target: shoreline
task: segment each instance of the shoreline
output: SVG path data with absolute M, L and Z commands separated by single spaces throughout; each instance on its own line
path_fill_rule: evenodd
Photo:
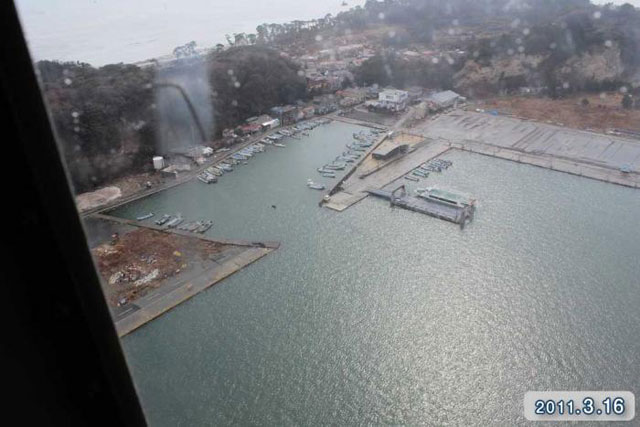
M 232 156 L 238 152 L 253 144 L 257 143 L 261 140 L 281 130 L 289 127 L 289 125 L 276 128 L 260 134 L 244 143 L 231 147 L 228 152 L 214 154 L 208 162 L 180 175 L 176 178 L 149 189 L 145 189 L 116 199 L 99 206 L 81 211 L 79 209 L 79 215 L 83 218 L 99 213 L 104 213 L 112 210 L 129 203 L 188 182 L 195 178 L 206 169 Z M 320 118 L 328 119 L 332 121 L 337 119 L 332 115 L 319 115 L 312 118 L 295 123 L 300 124 L 312 120 Z M 111 182 L 94 191 L 111 186 Z

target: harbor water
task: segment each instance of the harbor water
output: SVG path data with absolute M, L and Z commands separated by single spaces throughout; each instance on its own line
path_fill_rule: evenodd
M 627 390 L 640 393 L 640 265 L 637 261 L 640 248 L 640 193 L 635 190 L 521 164 L 457 151 L 444 155 L 454 166 L 419 183 L 401 182 L 414 188 L 434 184 L 471 195 L 480 202 L 473 222 L 465 228 L 410 211 L 390 208 L 388 202 L 370 197 L 341 213 L 317 207 L 323 193 L 306 188 L 307 178 L 328 184 L 336 180 L 320 178 L 316 169 L 339 155 L 359 127 L 336 122 L 316 129 L 300 140 L 285 139 L 286 148 L 271 147 L 213 185 L 193 181 L 124 206 L 111 214 L 132 219 L 147 212 L 181 214 L 188 220 L 213 218 L 214 226 L 206 234 L 215 237 L 281 241 L 280 249 L 123 338 L 123 344 L 150 426 L 244 424 L 281 425 L 373 423 L 447 425 L 524 425 L 522 402 L 527 390 Z

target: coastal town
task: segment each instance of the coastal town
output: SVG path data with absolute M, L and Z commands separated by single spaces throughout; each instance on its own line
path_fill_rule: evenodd
M 41 402 L 35 418 L 90 425 L 96 407 L 114 424 L 183 425 L 525 425 L 531 421 L 621 421 L 634 419 L 640 380 L 638 336 L 640 215 L 640 7 L 630 0 L 395 0 L 275 1 L 52 2 L 17 0 L 10 2 L 3 80 L 10 129 L 18 130 L 11 152 L 24 171 L 12 192 L 20 203 L 15 236 L 8 237 L 10 304 L 17 332 L 16 401 Z M 34 266 L 43 255 L 55 261 L 54 266 Z
M 78 208 L 100 237 L 92 247 L 116 316 L 116 324 L 121 334 L 129 333 L 189 297 L 279 248 L 279 242 L 231 239 L 212 214 L 204 211 L 192 217 L 173 211 L 140 211 L 126 220 L 111 213 L 178 186 L 194 182 L 204 187 L 222 185 L 230 174 L 249 166 L 264 153 L 291 149 L 338 122 L 361 129 L 345 139 L 332 158 L 320 159 L 299 184 L 313 194 L 319 207 L 340 213 L 370 196 L 387 201 L 392 206 L 460 225 L 461 230 L 473 221 L 478 204 L 475 195 L 431 184 L 433 177 L 454 166 L 447 155 L 455 151 L 473 153 L 634 188 L 640 187 L 640 130 L 628 126 L 640 117 L 636 86 L 630 85 L 596 94 L 527 83 L 517 77 L 523 70 L 506 68 L 515 74 L 511 80 L 503 76 L 490 95 L 474 89 L 484 81 L 470 81 L 468 47 L 474 38 L 471 27 L 442 31 L 435 42 L 396 47 L 385 42 L 398 28 L 386 25 L 373 31 L 356 32 L 254 52 L 277 57 L 296 69 L 294 77 L 307 96 L 290 103 L 264 106 L 257 115 L 234 117 L 232 125 L 211 133 L 202 123 L 208 121 L 202 110 L 191 105 L 201 95 L 182 78 L 211 56 L 230 54 L 254 55 L 249 37 L 239 37 L 228 46 L 197 50 L 195 44 L 185 45 L 169 56 L 136 65 L 173 78 L 157 86 L 176 88 L 189 108 L 181 107 L 183 122 L 188 124 L 189 133 L 168 129 L 175 137 L 168 146 L 159 144 L 144 160 L 144 172 L 126 174 L 97 189 L 76 195 Z M 393 79 L 377 76 L 387 84 L 367 83 L 370 63 L 389 57 L 408 68 L 429 64 L 436 76 L 459 63 L 455 86 L 441 76 L 431 85 L 393 85 Z M 239 70 L 230 68 L 221 74 L 235 88 L 241 87 Z M 161 239 L 170 250 L 163 254 L 144 251 Z M 138 248 L 140 261 L 131 262 L 131 248 Z M 511 26 L 504 24 L 493 29 L 495 33 Z M 384 73 L 391 73 L 389 64 L 383 64 Z

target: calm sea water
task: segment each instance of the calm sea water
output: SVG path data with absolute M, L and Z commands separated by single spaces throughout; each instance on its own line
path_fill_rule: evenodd
M 243 32 L 255 34 L 257 26 L 264 23 L 276 23 L 281 24 L 295 20 L 308 20 L 321 18 L 330 13 L 334 15 L 351 7 L 365 4 L 365 0 L 349 0 L 347 6 L 342 6 L 342 0 L 321 1 L 313 0 L 280 0 L 268 1 L 246 0 L 110 0 L 106 1 L 68 0 L 62 1 L 40 0 L 17 0 L 16 2 L 34 59 L 88 62 L 95 66 L 121 62 L 134 62 L 171 54 L 174 48 L 194 40 L 199 47 L 214 47 L 217 42 L 226 44 L 225 35 Z
M 453 168 L 424 182 L 473 194 L 481 201 L 474 223 L 462 231 L 455 225 L 415 213 L 391 209 L 386 202 L 369 198 L 340 214 L 316 206 L 321 194 L 305 188 L 305 179 L 318 177 L 314 170 L 340 153 L 356 127 L 337 123 L 315 129 L 308 139 L 287 142 L 287 149 L 271 148 L 211 187 L 195 181 L 121 208 L 116 214 L 130 218 L 145 212 L 182 212 L 187 218 L 212 217 L 217 221 L 209 234 L 220 237 L 281 240 L 282 248 L 124 338 L 123 344 L 150 425 L 264 424 L 271 425 L 382 423 L 450 425 L 522 425 L 522 399 L 527 390 L 629 390 L 638 393 L 640 381 L 640 265 L 637 254 L 640 248 L 640 193 L 634 190 L 520 164 L 457 151 L 444 156 L 454 162 Z

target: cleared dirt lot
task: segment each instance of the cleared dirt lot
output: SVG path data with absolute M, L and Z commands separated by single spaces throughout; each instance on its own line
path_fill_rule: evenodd
M 108 300 L 111 306 L 116 307 L 123 297 L 128 301 L 133 301 L 162 285 L 168 279 L 176 277 L 181 273 L 189 271 L 199 264 L 209 262 L 211 258 L 225 249 L 224 245 L 196 238 L 191 238 L 180 235 L 141 228 L 118 233 L 118 237 L 99 245 L 92 249 L 98 268 L 104 280 L 104 289 Z
M 491 99 L 478 103 L 478 107 L 490 110 L 497 110 L 504 114 L 512 114 L 516 116 L 544 122 L 560 123 L 565 126 L 581 129 L 591 129 L 599 131 L 605 131 L 612 128 L 622 128 L 640 130 L 640 110 L 626 110 L 621 107 L 622 93 L 604 93 L 602 94 L 591 94 L 577 95 L 567 98 L 555 100 L 548 98 L 522 97 L 507 97 Z M 581 102 L 585 98 L 590 102 L 585 107 Z

